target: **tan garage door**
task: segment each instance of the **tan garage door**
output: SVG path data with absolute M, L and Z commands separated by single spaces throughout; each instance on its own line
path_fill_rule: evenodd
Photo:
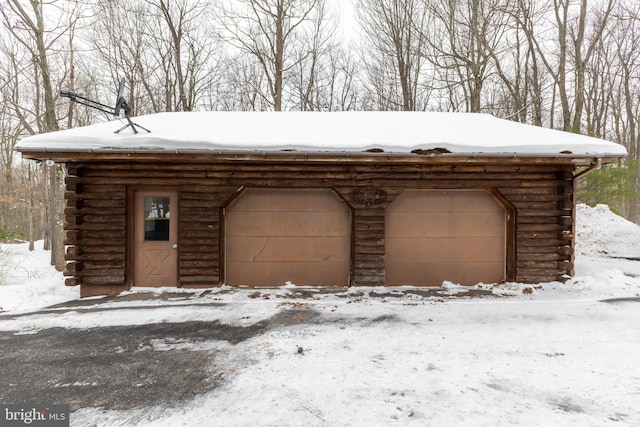
M 440 286 L 445 280 L 464 285 L 473 285 L 479 282 L 490 283 L 500 282 L 505 279 L 506 251 L 506 212 L 503 206 L 486 191 L 467 190 L 457 191 L 421 190 L 405 190 L 388 208 L 386 214 L 386 253 L 385 257 L 386 283 L 392 285 Z
M 282 285 L 289 281 L 298 285 L 318 285 L 345 286 L 349 285 L 351 244 L 351 211 L 332 190 L 247 189 L 225 211 L 226 251 L 226 283 L 232 285 L 272 286 Z

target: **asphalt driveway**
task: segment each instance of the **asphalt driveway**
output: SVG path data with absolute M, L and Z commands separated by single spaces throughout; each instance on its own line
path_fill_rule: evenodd
M 225 360 L 213 349 L 176 348 L 158 349 L 157 343 L 173 343 L 177 342 L 202 343 L 209 341 L 225 341 L 231 344 L 236 344 L 281 325 L 311 322 L 318 314 L 309 309 L 297 309 L 282 312 L 265 321 L 246 327 L 225 325 L 218 322 L 200 322 L 166 323 L 130 326 L 105 327 L 81 330 L 56 328 L 42 330 L 33 334 L 16 334 L 12 332 L 0 332 L 0 403 L 68 403 L 72 411 L 82 407 L 101 407 L 107 409 L 127 409 L 146 406 L 175 404 L 211 390 L 223 382 L 228 372 L 224 369 L 217 369 L 217 360 Z
M 225 383 L 229 375 L 233 375 L 234 367 L 227 363 L 229 357 L 242 357 L 219 343 L 234 345 L 266 332 L 283 326 L 318 323 L 324 321 L 304 300 L 319 295 L 317 290 L 301 290 L 286 299 L 281 311 L 271 317 L 248 326 L 233 326 L 216 321 L 165 323 L 123 326 L 106 326 L 87 329 L 65 328 L 46 328 L 33 333 L 0 331 L 0 403 L 12 404 L 29 403 L 69 404 L 72 411 L 82 408 L 93 407 L 119 410 L 158 405 L 167 406 L 190 400 Z M 97 299 L 74 300 L 33 313 L 3 317 L 8 318 L 50 315 L 54 316 L 77 310 L 85 312 L 108 312 L 108 316 L 118 316 L 118 308 L 108 305 L 112 303 L 123 303 L 122 308 L 141 310 L 154 310 L 166 302 L 182 305 L 185 310 L 196 301 L 199 306 L 211 306 L 212 311 L 222 303 L 201 301 L 210 291 L 199 293 L 135 293 Z M 459 295 L 446 295 L 446 291 L 435 288 L 406 291 L 419 297 L 456 298 L 492 298 L 491 291 L 469 290 Z M 403 293 L 395 292 L 370 292 L 370 298 L 399 298 Z M 272 298 L 267 289 L 246 294 L 249 299 Z M 159 302 L 158 306 L 136 305 L 141 300 Z M 244 360 L 234 360 L 236 366 L 251 362 Z M 352 292 L 349 296 L 357 300 L 360 294 Z M 347 299 L 347 294 L 338 292 L 336 296 Z M 332 294 L 333 289 L 321 290 Z M 188 342 L 187 346 L 174 345 Z

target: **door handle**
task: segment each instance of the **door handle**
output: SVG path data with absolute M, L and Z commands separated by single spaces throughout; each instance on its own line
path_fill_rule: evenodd
M 173 249 L 177 249 L 178 245 L 174 243 L 172 246 Z

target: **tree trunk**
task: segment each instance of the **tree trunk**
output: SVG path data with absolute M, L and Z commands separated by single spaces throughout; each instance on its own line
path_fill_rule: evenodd
M 29 207 L 28 230 L 27 235 L 28 233 L 29 248 L 28 246 L 29 251 L 34 251 L 34 239 L 35 225 L 34 204 L 33 187 L 32 168 L 30 163 L 28 166 L 28 183 Z
M 277 8 L 277 14 L 275 34 L 274 81 L 273 95 L 275 111 L 282 111 L 282 102 L 284 62 L 284 25 L 285 15 L 284 2 L 279 0 Z
M 48 217 L 49 229 L 50 227 L 49 235 L 51 243 L 51 251 L 50 264 L 54 266 L 57 265 L 56 251 L 55 250 L 58 245 L 56 229 L 56 188 L 56 176 L 55 165 L 48 166 L 49 192 L 48 197 L 49 201 L 48 205 L 49 207 L 48 211 L 49 213 Z

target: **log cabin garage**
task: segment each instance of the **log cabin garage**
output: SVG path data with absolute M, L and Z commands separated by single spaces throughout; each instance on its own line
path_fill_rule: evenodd
M 623 146 L 604 140 L 517 123 L 482 114 L 414 112 L 352 112 L 330 113 L 294 112 L 197 112 L 189 113 L 165 113 L 136 117 L 134 121 L 150 131 L 128 129 L 115 134 L 122 124 L 111 122 L 24 138 L 16 147 L 25 158 L 62 163 L 66 170 L 65 219 L 67 253 L 66 285 L 81 286 L 81 296 L 113 295 L 136 286 L 211 287 L 222 286 L 279 286 L 289 283 L 302 286 L 439 286 L 446 281 L 467 285 L 513 281 L 532 283 L 565 279 L 573 275 L 576 179 L 587 172 L 627 155 Z

